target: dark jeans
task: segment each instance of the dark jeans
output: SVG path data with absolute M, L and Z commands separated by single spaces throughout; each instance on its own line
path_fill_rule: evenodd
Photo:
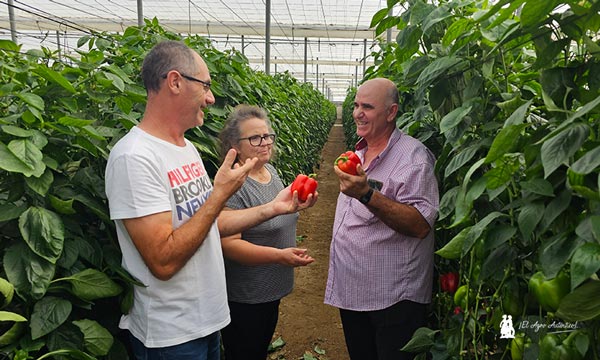
M 220 336 L 218 331 L 213 334 L 181 344 L 168 347 L 158 348 L 146 348 L 143 343 L 130 334 L 134 358 L 136 360 L 220 360 Z
M 270 344 L 277 324 L 280 300 L 271 302 L 256 304 L 249 304 L 229 302 L 231 318 L 231 323 L 221 331 L 225 355 L 225 360 L 265 360 L 267 357 L 267 351 Z
M 420 327 L 427 326 L 427 305 L 408 301 L 402 301 L 382 310 L 361 312 L 340 309 L 340 313 L 344 332 L 345 340 L 351 360 L 398 360 L 413 359 L 416 354 L 399 351 L 411 338 L 414 332 Z

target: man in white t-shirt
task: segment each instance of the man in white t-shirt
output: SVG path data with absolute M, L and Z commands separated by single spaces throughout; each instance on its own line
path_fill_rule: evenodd
M 145 286 L 134 286 L 134 302 L 131 311 L 122 317 L 120 327 L 130 331 L 133 351 L 136 359 L 220 359 L 219 331 L 230 322 L 227 300 L 222 252 L 216 220 L 229 197 L 239 189 L 257 159 L 253 159 L 240 166 L 232 166 L 236 156 L 234 149 L 228 153 L 212 184 L 197 150 L 184 136 L 186 130 L 203 124 L 204 109 L 215 102 L 210 86 L 210 75 L 206 64 L 200 55 L 181 42 L 165 41 L 156 45 L 145 58 L 142 68 L 142 78 L 148 97 L 145 113 L 138 126 L 134 127 L 111 150 L 106 170 L 106 189 L 111 217 L 115 222 L 125 269 Z

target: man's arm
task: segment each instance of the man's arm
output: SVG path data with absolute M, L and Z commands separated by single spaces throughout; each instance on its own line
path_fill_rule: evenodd
M 288 214 L 303 210 L 314 205 L 318 198 L 318 192 L 315 192 L 314 197 L 311 193 L 305 202 L 299 202 L 297 191 L 292 194 L 289 186 L 279 192 L 276 198 L 271 201 L 271 202 L 250 208 L 242 209 L 231 209 L 227 208 L 218 216 L 218 224 L 220 233 L 222 237 L 228 236 L 242 232 L 279 215 Z
M 369 201 L 365 206 L 378 218 L 385 224 L 392 229 L 402 234 L 413 237 L 420 238 L 425 238 L 431 230 L 430 225 L 418 210 L 412 206 L 398 202 L 385 196 L 378 191 L 374 191 Z M 350 175 L 343 172 L 336 166 L 333 167 L 340 180 L 340 191 L 348 196 L 359 199 L 369 191 L 369 187 L 366 174 L 359 164 L 357 176 Z
M 189 220 L 177 229 L 173 229 L 171 212 L 164 212 L 137 218 L 123 220 L 124 225 L 146 264 L 154 276 L 162 280 L 168 280 L 183 267 L 200 246 L 223 208 L 228 198 L 240 188 L 257 159 L 248 161 L 241 167 L 232 167 L 235 156 L 235 150 L 230 150 L 215 177 L 213 190 L 207 200 Z

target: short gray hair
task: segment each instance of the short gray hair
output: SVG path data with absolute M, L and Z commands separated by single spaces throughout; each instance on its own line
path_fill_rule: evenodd
M 166 40 L 156 44 L 146 56 L 142 65 L 141 75 L 143 83 L 147 93 L 159 92 L 162 78 L 171 70 L 176 70 L 185 73 L 192 73 L 196 71 L 195 66 L 194 51 L 181 41 Z
M 221 156 L 224 158 L 228 151 L 238 142 L 241 135 L 240 132 L 240 125 L 245 121 L 254 118 L 264 120 L 270 132 L 272 132 L 272 125 L 265 110 L 259 106 L 244 104 L 240 104 L 235 107 L 228 117 L 223 128 L 220 133 L 219 137 L 221 144 Z

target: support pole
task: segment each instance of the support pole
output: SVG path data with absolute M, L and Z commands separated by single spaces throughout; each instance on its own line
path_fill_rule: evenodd
M 271 6 L 271 0 L 267 0 L 265 5 L 266 9 L 265 15 L 266 13 L 265 22 L 265 32 L 266 36 L 265 39 L 265 74 L 270 75 L 270 34 L 271 12 L 270 10 Z
M 138 23 L 138 27 L 142 28 L 144 24 L 143 17 L 143 0 L 137 0 L 137 7 Z
M 15 17 L 14 15 L 13 0 L 8 0 L 8 7 L 9 17 L 11 36 L 11 40 L 16 43 L 17 42 L 16 25 Z
M 304 83 L 308 82 L 307 81 L 307 50 L 308 44 L 307 37 L 305 37 L 304 40 Z

